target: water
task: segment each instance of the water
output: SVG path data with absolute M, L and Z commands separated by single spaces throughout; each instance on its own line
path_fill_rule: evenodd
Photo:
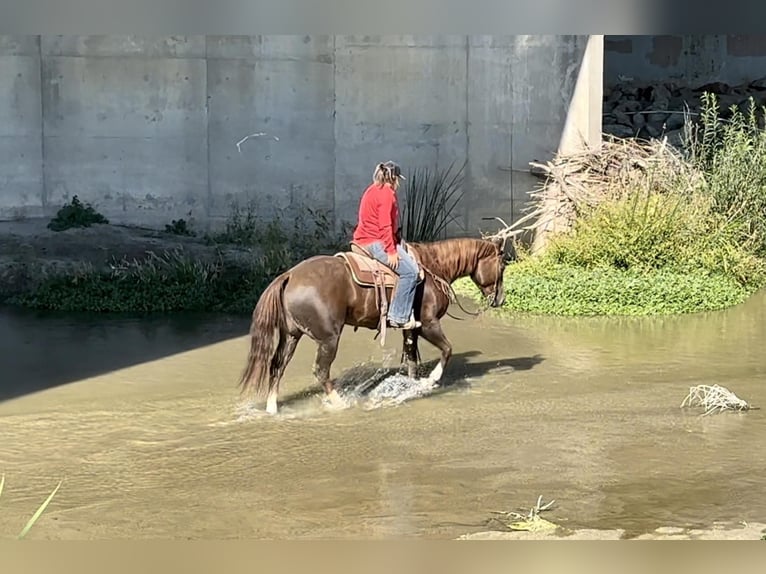
M 679 408 L 691 385 L 719 383 L 756 406 L 765 405 L 766 296 L 758 295 L 746 304 L 726 312 L 665 319 L 583 319 L 527 318 L 505 323 L 487 318 L 444 321 L 455 352 L 441 389 L 418 388 L 386 368 L 397 367 L 400 349 L 398 333 L 391 333 L 383 350 L 367 331 L 345 331 L 334 369 L 351 407 L 334 413 L 325 410 L 311 380 L 314 344 L 304 339 L 286 373 L 277 419 L 238 404 L 236 382 L 247 353 L 247 321 L 196 316 L 148 320 L 50 316 L 7 310 L 0 312 L 0 469 L 7 477 L 0 504 L 0 534 L 15 535 L 62 477 L 64 485 L 29 537 L 65 539 L 122 538 L 313 538 L 452 537 L 485 529 L 492 510 L 528 510 L 540 496 L 557 502 L 546 518 L 572 528 L 622 528 L 636 535 L 660 526 L 705 527 L 717 521 L 763 521 L 766 511 L 763 410 L 703 417 Z M 420 352 L 429 364 L 439 355 L 424 342 Z

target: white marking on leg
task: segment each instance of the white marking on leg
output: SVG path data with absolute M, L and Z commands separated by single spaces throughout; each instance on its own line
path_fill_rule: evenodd
M 275 388 L 274 390 L 270 391 L 268 395 L 267 400 L 266 410 L 268 414 L 273 415 L 277 414 L 278 410 L 277 401 L 277 392 Z
M 438 383 L 443 375 L 443 365 L 441 360 L 431 372 L 427 379 L 433 383 Z

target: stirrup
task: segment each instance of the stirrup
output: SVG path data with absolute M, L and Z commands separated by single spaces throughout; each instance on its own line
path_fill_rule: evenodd
M 399 324 L 389 320 L 389 326 L 393 328 L 397 328 L 405 330 L 410 330 L 418 328 L 422 326 L 421 322 L 414 319 L 412 316 L 407 322 L 403 324 Z

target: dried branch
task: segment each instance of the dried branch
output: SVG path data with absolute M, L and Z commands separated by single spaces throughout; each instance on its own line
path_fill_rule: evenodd
M 731 391 L 719 385 L 699 385 L 690 388 L 689 393 L 682 403 L 680 408 L 687 407 L 700 406 L 705 409 L 704 416 L 717 412 L 728 410 L 746 411 L 752 408 L 745 400 L 741 399 Z
M 537 221 L 526 226 L 523 230 L 539 230 L 554 220 L 556 231 L 567 231 L 572 227 L 576 219 L 583 211 L 595 207 L 606 200 L 623 198 L 637 189 L 646 189 L 656 193 L 671 193 L 678 188 L 679 177 L 686 183 L 685 189 L 690 190 L 702 181 L 702 175 L 693 171 L 674 148 L 668 145 L 666 139 L 646 141 L 615 138 L 606 135 L 601 147 L 595 150 L 590 149 L 558 156 L 547 162 L 529 162 L 533 169 L 544 174 L 545 179 L 540 187 L 530 192 L 532 214 L 510 226 L 506 225 L 495 236 L 502 236 L 513 233 L 517 226 L 535 216 Z

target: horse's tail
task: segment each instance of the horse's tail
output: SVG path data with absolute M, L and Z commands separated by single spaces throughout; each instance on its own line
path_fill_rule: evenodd
M 274 279 L 261 295 L 253 312 L 250 330 L 251 343 L 246 366 L 242 374 L 239 384 L 242 394 L 254 390 L 256 395 L 263 395 L 268 383 L 270 371 L 270 361 L 274 352 L 274 345 L 275 331 L 285 329 L 285 316 L 282 298 L 284 288 L 289 278 L 289 272 L 281 275 Z

